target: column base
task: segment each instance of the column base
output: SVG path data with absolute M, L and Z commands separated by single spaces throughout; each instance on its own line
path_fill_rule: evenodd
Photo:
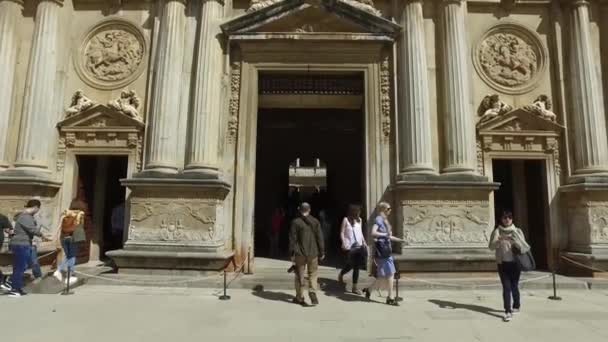
M 123 184 L 131 189 L 128 209 L 129 225 L 124 249 L 106 253 L 114 260 L 119 268 L 134 269 L 196 270 L 220 270 L 232 258 L 231 233 L 224 228 L 224 201 L 230 189 L 230 185 L 223 181 L 187 177 L 182 175 L 171 175 L 145 172 L 128 179 L 121 180 Z
M 475 248 L 455 248 L 445 247 L 423 248 L 403 248 L 402 254 L 393 256 L 399 270 L 403 272 L 459 272 L 464 271 L 468 272 L 477 271 L 482 272 L 496 270 L 496 262 L 495 255 L 486 247 Z
M 488 240 L 494 225 L 493 211 L 489 203 L 490 192 L 498 188 L 499 184 L 479 181 L 463 181 L 445 180 L 443 176 L 437 176 L 427 180 L 401 181 L 396 183 L 394 187 L 396 215 L 395 222 L 395 233 L 403 237 L 406 243 L 394 257 L 401 271 L 487 271 L 495 269 L 495 259 L 493 254 L 488 248 Z

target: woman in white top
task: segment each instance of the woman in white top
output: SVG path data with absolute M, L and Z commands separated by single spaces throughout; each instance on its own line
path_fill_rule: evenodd
M 356 294 L 362 294 L 357 288 L 359 273 L 359 269 L 364 266 L 367 258 L 367 244 L 363 235 L 362 230 L 361 207 L 357 205 L 350 205 L 349 207 L 348 216 L 343 219 L 341 226 L 341 234 L 342 248 L 346 253 L 347 257 L 346 264 L 339 274 L 338 282 L 343 283 L 343 276 L 350 271 L 353 270 L 352 283 L 352 292 Z

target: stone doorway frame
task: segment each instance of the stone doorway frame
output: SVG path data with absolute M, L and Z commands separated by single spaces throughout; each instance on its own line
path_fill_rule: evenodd
M 130 117 L 104 105 L 98 104 L 80 113 L 60 121 L 57 125 L 59 136 L 59 143 L 56 170 L 63 173 L 62 186 L 60 195 L 59 208 L 60 212 L 69 206 L 77 191 L 78 177 L 78 170 L 77 157 L 82 155 L 93 156 L 127 156 L 127 178 L 140 170 L 141 164 L 143 147 L 144 123 Z M 102 232 L 98 221 L 94 221 L 95 239 L 91 239 L 89 255 L 89 261 L 99 261 L 100 245 L 93 243 L 101 238 Z M 129 218 L 128 205 L 125 209 L 125 224 Z M 129 197 L 130 191 L 127 187 L 125 195 L 125 202 Z M 92 214 L 96 211 L 94 202 L 93 207 L 89 209 Z M 96 186 L 105 186 L 105 184 L 96 184 Z
M 488 121 L 477 123 L 477 153 L 478 169 L 481 174 L 487 176 L 489 181 L 493 181 L 493 172 L 492 163 L 494 159 L 511 160 L 541 160 L 543 164 L 546 199 L 549 210 L 545 213 L 547 254 L 547 265 L 551 271 L 556 269 L 559 264 L 560 251 L 565 250 L 567 245 L 568 235 L 567 228 L 560 229 L 562 220 L 560 214 L 560 195 L 559 190 L 561 182 L 562 169 L 560 161 L 560 147 L 562 143 L 561 138 L 564 127 L 555 122 L 543 119 L 533 112 L 525 108 L 516 109 Z M 494 194 L 493 191 L 490 195 L 490 217 L 494 218 Z
M 355 42 L 345 43 L 351 48 L 346 50 L 344 45 L 333 42 L 316 42 L 315 54 L 306 49 L 306 44 L 298 45 L 264 42 L 264 49 L 260 50 L 248 44 L 241 44 L 239 52 L 232 54 L 232 66 L 231 109 L 232 113 L 228 125 L 228 134 L 234 136 L 234 161 L 232 165 L 234 183 L 232 223 L 234 236 L 234 248 L 237 259 L 247 263 L 245 271 L 253 274 L 254 244 L 255 183 L 258 109 L 258 74 L 265 71 L 362 72 L 364 80 L 364 130 L 366 138 L 364 151 L 365 165 L 365 201 L 364 206 L 368 215 L 372 214 L 378 201 L 387 197 L 394 172 L 394 134 L 394 112 L 392 48 L 387 49 L 384 41 L 367 45 Z M 357 54 L 353 63 L 340 63 L 340 60 L 353 60 L 353 53 Z M 238 84 L 235 88 L 235 73 L 238 74 Z M 268 48 L 273 44 L 277 49 Z

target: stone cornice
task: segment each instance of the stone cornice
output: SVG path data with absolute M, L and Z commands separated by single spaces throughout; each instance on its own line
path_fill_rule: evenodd
M 19 5 L 23 6 L 24 5 L 24 1 L 22 0 L 0 0 L 0 3 L 5 1 L 8 2 L 13 2 L 17 4 L 18 5 Z
M 64 0 L 38 0 L 38 3 L 47 2 L 51 2 L 55 3 L 60 6 L 62 7 L 64 4 Z

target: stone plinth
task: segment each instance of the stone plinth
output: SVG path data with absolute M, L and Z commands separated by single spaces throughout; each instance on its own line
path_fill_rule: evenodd
M 603 270 L 608 270 L 608 183 L 605 179 L 603 183 L 585 183 L 569 185 L 561 187 L 563 198 L 562 206 L 566 206 L 566 220 L 568 228 L 567 249 L 563 256 L 590 267 Z M 591 270 L 574 264 L 563 259 L 560 262 L 560 270 L 571 274 L 582 275 L 587 275 L 595 273 Z
M 395 185 L 395 206 L 397 210 L 394 231 L 406 241 L 401 248 L 396 250 L 402 254 L 394 255 L 400 271 L 486 271 L 495 269 L 494 253 L 488 249 L 488 241 L 494 225 L 492 211 L 489 200 L 490 192 L 498 187 L 498 183 L 477 182 L 430 181 L 402 181 Z
M 204 180 L 192 178 L 183 178 L 154 176 L 148 172 L 123 181 L 123 184 L 131 189 L 128 214 L 129 218 L 128 234 L 124 249 L 106 253 L 116 262 L 120 272 L 132 269 L 170 269 L 193 270 L 221 270 L 234 254 L 230 249 L 231 235 L 223 223 L 224 200 L 230 188 L 228 184 L 221 181 Z

